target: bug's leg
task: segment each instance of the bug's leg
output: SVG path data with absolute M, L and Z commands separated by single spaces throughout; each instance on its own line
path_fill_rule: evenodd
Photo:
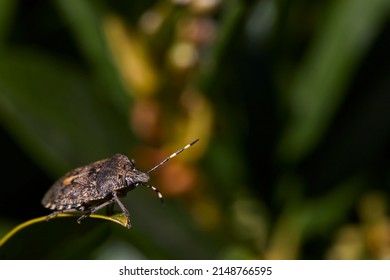
M 111 199 L 99 205 L 91 207 L 92 208 L 88 209 L 88 213 L 85 214 L 78 218 L 77 223 L 79 223 L 80 224 L 82 220 L 88 217 L 92 214 L 103 208 L 108 205 L 116 201 L 114 200 L 116 199 L 112 198 Z
M 128 211 L 123 204 L 119 199 L 117 194 L 114 190 L 112 193 L 113 194 L 113 198 L 118 204 L 126 217 L 127 223 L 127 227 L 130 228 L 131 228 L 130 216 Z
M 52 218 L 56 217 L 58 214 L 62 213 L 62 211 L 57 211 L 53 212 L 46 216 L 46 221 L 48 221 Z
M 83 215 L 78 218 L 77 221 L 78 224 L 81 224 L 81 221 L 86 218 L 90 216 L 91 213 L 90 212 L 88 213 Z
M 52 218 L 56 217 L 58 214 L 62 213 L 62 211 L 57 211 L 53 212 L 46 216 L 46 221 L 48 221 Z

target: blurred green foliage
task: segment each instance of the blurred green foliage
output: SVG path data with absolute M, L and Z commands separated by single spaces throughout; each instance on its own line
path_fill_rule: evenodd
M 123 201 L 130 212 L 133 226 L 131 230 L 97 219 L 88 219 L 80 225 L 70 218 L 35 224 L 20 231 L 13 241 L 0 247 L 0 257 L 15 259 L 124 259 L 128 258 L 173 259 L 382 259 L 390 257 L 389 185 L 390 101 L 390 28 L 388 0 L 277 1 L 273 0 L 244 1 L 228 0 L 94 1 L 90 0 L 22 1 L 0 0 L 0 112 L 2 151 L 0 197 L 0 231 L 1 237 L 19 223 L 48 213 L 40 204 L 40 199 L 55 180 L 69 170 L 120 152 L 134 158 L 141 170 L 146 170 L 174 151 L 196 138 L 201 138 L 198 144 L 153 173 L 152 182 L 168 200 L 163 208 L 148 189 L 135 189 Z

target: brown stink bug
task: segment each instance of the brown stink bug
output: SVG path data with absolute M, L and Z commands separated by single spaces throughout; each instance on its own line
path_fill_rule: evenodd
M 156 169 L 194 144 L 200 139 L 197 139 L 174 153 L 146 172 L 143 172 L 136 169 L 134 160 L 130 160 L 127 156 L 121 154 L 117 154 L 110 158 L 104 159 L 70 171 L 54 183 L 44 196 L 41 202 L 43 206 L 55 211 L 47 216 L 47 220 L 61 213 L 80 212 L 84 214 L 76 221 L 79 223 L 90 215 L 102 208 L 116 202 L 120 207 L 126 217 L 128 229 L 131 227 L 130 218 L 128 211 L 119 199 L 119 197 L 125 196 L 127 192 L 138 186 L 145 186 L 154 190 L 163 202 L 163 198 L 158 189 L 147 184 L 150 178 L 148 174 Z

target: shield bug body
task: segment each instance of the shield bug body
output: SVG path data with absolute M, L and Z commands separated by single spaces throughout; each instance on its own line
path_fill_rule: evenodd
M 117 154 L 112 157 L 98 161 L 82 167 L 77 168 L 69 172 L 59 179 L 47 192 L 42 200 L 43 206 L 55 211 L 47 216 L 47 220 L 61 213 L 80 212 L 84 214 L 76 221 L 79 223 L 85 218 L 108 205 L 112 204 L 116 202 L 120 207 L 126 217 L 128 229 L 131 227 L 129 212 L 118 198 L 123 197 L 128 192 L 138 186 L 145 186 L 154 190 L 163 202 L 163 198 L 158 189 L 147 184 L 150 178 L 149 174 L 172 158 L 191 146 L 199 140 L 199 138 L 171 155 L 145 173 L 136 169 L 134 160 L 130 160 L 127 156 L 121 154 Z

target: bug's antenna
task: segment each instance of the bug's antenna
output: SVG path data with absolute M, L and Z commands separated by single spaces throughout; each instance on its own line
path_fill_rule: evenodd
M 168 161 L 182 152 L 193 145 L 200 140 L 198 139 L 196 139 L 196 140 L 188 144 L 184 147 L 174 153 L 165 159 L 154 167 L 150 169 L 150 170 L 146 172 L 147 174 L 150 173 L 158 168 L 162 165 L 166 163 Z
M 161 193 L 158 189 L 153 186 L 149 185 L 143 185 L 146 187 L 150 188 L 156 192 L 160 200 L 161 204 L 164 204 L 164 199 Z

